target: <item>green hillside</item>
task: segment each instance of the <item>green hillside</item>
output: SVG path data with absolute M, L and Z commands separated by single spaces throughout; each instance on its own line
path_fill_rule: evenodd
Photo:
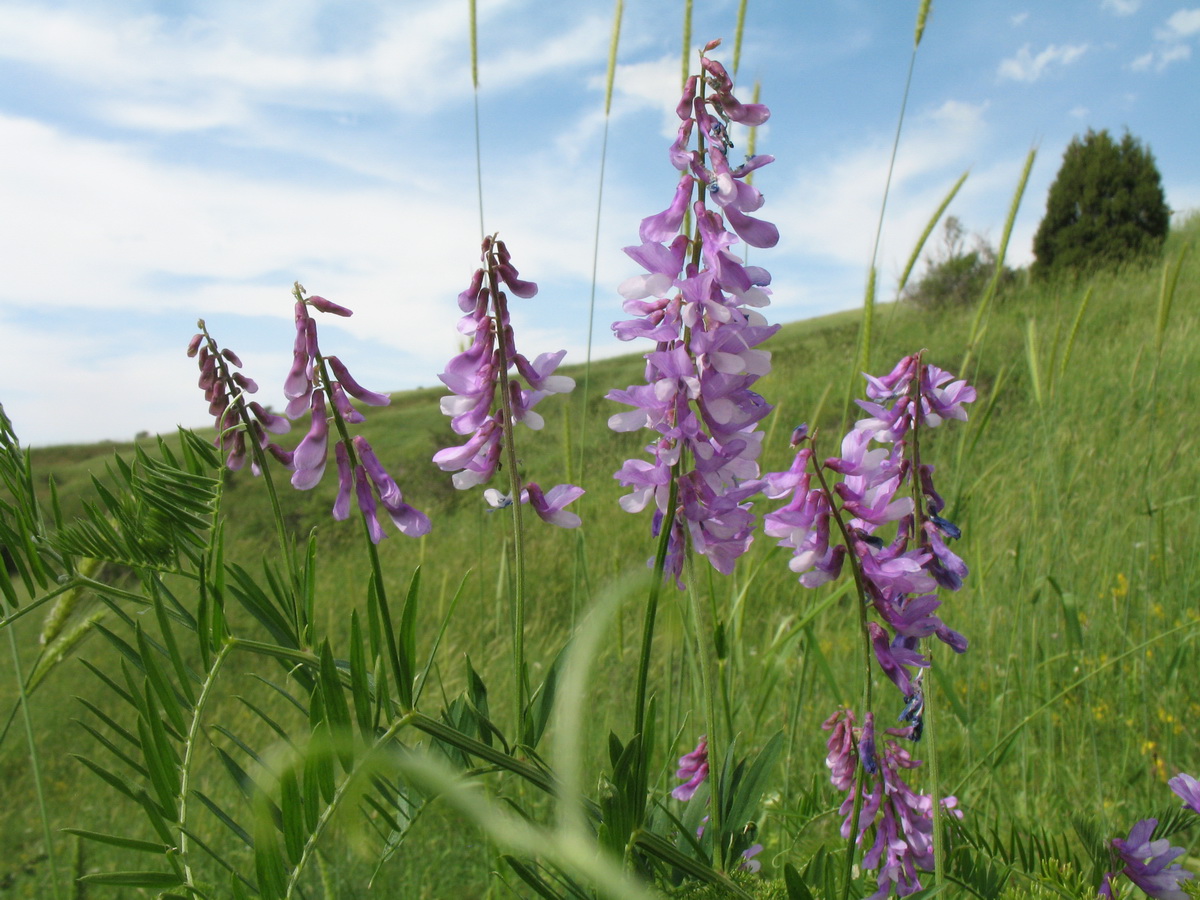
M 1103 834 L 1124 835 L 1134 820 L 1164 809 L 1173 801 L 1163 782 L 1178 771 L 1200 772 L 1197 640 L 1200 635 L 1200 458 L 1195 413 L 1200 396 L 1200 217 L 1174 230 L 1159 262 L 1065 285 L 1021 284 L 1002 295 L 984 315 L 982 335 L 965 371 L 960 371 L 977 307 L 928 313 L 896 304 L 876 308 L 870 372 L 884 373 L 905 354 L 927 347 L 927 360 L 969 380 L 980 392 L 969 422 L 938 430 L 921 446 L 963 536 L 957 548 L 972 571 L 962 591 L 945 595 L 941 616 L 970 640 L 970 651 L 956 658 L 939 647 L 936 709 L 942 783 L 974 822 L 1067 834 L 1076 815 L 1094 818 Z M 828 782 L 822 720 L 857 696 L 857 619 L 848 594 L 829 600 L 836 586 L 806 591 L 787 568 L 788 554 L 761 536 L 730 578 L 699 562 L 695 580 L 723 627 L 727 649 L 722 665 L 730 723 L 741 748 L 758 748 L 782 728 L 786 744 L 758 830 L 765 872 L 778 877 L 785 862 L 800 863 L 836 829 L 835 816 L 806 817 L 796 799 L 811 794 L 831 808 L 839 802 Z M 403 599 L 415 567 L 421 566 L 420 646 L 427 651 L 462 584 L 429 684 L 433 706 L 465 688 L 467 659 L 487 684 L 493 720 L 511 720 L 504 553 L 511 520 L 487 509 L 478 490 L 459 493 L 428 459 L 455 440 L 438 408 L 439 389 L 394 394 L 390 407 L 370 410 L 362 431 L 411 502 L 435 522 L 431 535 L 414 541 L 393 532 L 378 548 L 391 595 Z M 592 364 L 585 408 L 582 366 L 565 369 L 581 383 L 572 395 L 544 400 L 545 431 L 520 433 L 523 476 L 546 486 L 569 480 L 589 491 L 575 507 L 585 522 L 576 532 L 530 523 L 528 640 L 535 682 L 606 586 L 644 567 L 654 550 L 648 515 L 624 514 L 613 474 L 625 458 L 640 455 L 646 436 L 612 433 L 604 423 L 619 408 L 603 395 L 641 380 L 642 360 L 634 355 Z M 119 670 L 118 653 L 92 628 L 38 686 L 30 704 L 52 826 L 117 831 L 137 812 L 70 755 L 99 756 L 95 740 L 70 720 L 86 716 L 74 696 L 110 708 L 86 660 L 109 674 Z M 766 421 L 765 471 L 787 468 L 791 428 L 802 421 L 818 428 L 821 456 L 837 452 L 861 315 L 855 311 L 787 325 L 769 342 L 774 370 L 757 388 L 777 409 Z M 329 517 L 337 485 L 331 466 L 319 488 L 298 494 L 281 479 L 284 520 L 300 540 L 317 535 L 316 621 L 337 648 L 349 639 L 351 610 L 364 614 L 369 570 L 357 523 Z M 497 850 L 447 808 L 434 807 L 379 876 L 377 897 L 484 896 Z M 7 849 L 0 864 L 0 896 L 50 896 L 27 750 L 18 717 L 0 745 L 0 833 Z M 625 596 L 593 669 L 586 719 L 586 791 L 594 792 L 609 729 L 627 735 L 643 598 Z M 689 604 L 673 592 L 665 598 L 651 684 L 660 699 L 659 787 L 671 789 L 675 759 L 693 747 L 702 727 L 682 635 Z M 277 550 L 271 508 L 260 481 L 247 471 L 223 474 L 227 557 L 257 571 Z M 93 492 L 89 481 L 130 446 L 37 448 L 31 462 L 40 484 L 52 476 L 68 516 Z M 372 864 L 359 852 L 365 839 L 348 816 L 324 847 L 327 874 L 347 897 L 363 895 Z M 211 721 L 270 738 L 233 692 L 263 703 L 280 671 L 244 667 L 212 706 Z M 26 676 L 36 663 L 43 609 L 14 625 Z M 1162 304 L 1164 275 L 1188 248 L 1170 306 Z M 109 849 L 87 846 L 84 869 L 112 867 Z M 14 679 L 0 678 L 0 712 L 6 719 L 15 702 Z M 70 620 L 76 625 L 104 608 L 85 595 Z M 57 832 L 58 864 L 69 867 L 74 839 Z M 215 770 L 202 776 L 207 790 L 226 790 Z M 528 789 L 507 783 L 501 790 L 528 799 Z

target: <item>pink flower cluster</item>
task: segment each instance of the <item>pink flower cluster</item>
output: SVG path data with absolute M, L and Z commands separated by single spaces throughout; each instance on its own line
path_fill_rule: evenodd
M 620 503 L 630 513 L 655 504 L 654 534 L 670 519 L 666 573 L 679 581 L 686 541 L 725 574 L 750 546 L 754 521 L 749 502 L 762 488 L 758 465 L 762 435 L 756 424 L 772 409 L 751 387 L 770 368 L 770 353 L 756 348 L 779 328 L 768 324 L 756 309 L 768 305 L 770 276 L 762 267 L 747 265 L 729 249 L 740 239 L 754 247 L 771 247 L 779 240 L 776 226 L 749 215 L 763 205 L 763 195 L 744 179 L 750 172 L 772 161 L 770 156 L 753 157 L 737 168 L 729 164 L 729 124 L 759 125 L 770 116 L 766 106 L 737 102 L 729 76 L 719 62 L 702 55 L 704 78 L 690 77 L 677 110 L 682 123 L 668 157 L 681 174 L 673 201 L 667 209 L 642 221 L 640 245 L 626 248 L 626 253 L 646 271 L 620 285 L 624 310 L 635 318 L 612 325 L 619 340 L 645 338 L 656 342 L 656 349 L 646 354 L 645 384 L 609 392 L 608 398 L 633 408 L 610 417 L 609 427 L 621 433 L 646 428 L 659 435 L 647 448 L 650 459 L 629 459 L 614 476 L 631 491 Z M 678 233 L 690 204 L 696 228 L 695 237 Z M 699 133 L 702 150 L 687 150 L 693 130 Z M 676 492 L 675 509 L 668 508 L 673 482 Z

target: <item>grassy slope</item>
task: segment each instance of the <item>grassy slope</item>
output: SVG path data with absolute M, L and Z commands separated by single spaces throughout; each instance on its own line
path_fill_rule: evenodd
M 1178 770 L 1200 771 L 1193 627 L 1123 657 L 1060 698 L 1056 694 L 1090 671 L 1182 622 L 1195 622 L 1198 459 L 1193 421 L 1200 364 L 1200 261 L 1193 252 L 1184 267 L 1161 354 L 1154 352 L 1160 268 L 1099 276 L 1076 334 L 1071 332 L 1086 286 L 1022 289 L 992 310 L 979 354 L 966 374 L 981 392 L 970 424 L 952 423 L 923 446 L 923 458 L 935 462 L 950 516 L 964 528 L 960 548 L 973 572 L 962 592 L 944 597 L 943 618 L 972 641 L 963 657 L 938 654 L 952 699 L 938 698 L 943 778 L 977 815 L 1011 814 L 1058 828 L 1075 810 L 1100 815 L 1113 833 L 1166 803 L 1162 779 Z M 715 576 L 702 563 L 696 579 L 734 636 L 727 665 L 733 721 L 747 747 L 785 727 L 790 741 L 777 800 L 762 831 L 779 864 L 812 835 L 789 818 L 789 798 L 824 773 L 822 719 L 858 696 L 853 610 L 843 598 L 822 612 L 807 630 L 789 633 L 789 624 L 828 596 L 798 587 L 782 552 L 759 540 L 733 579 Z M 399 592 L 416 564 L 423 563 L 426 619 L 430 634 L 464 572 L 471 570 L 440 661 L 447 692 L 459 689 L 464 653 L 485 676 L 502 711 L 507 697 L 507 612 L 496 588 L 507 517 L 484 512 L 478 492 L 457 494 L 427 458 L 451 438 L 433 389 L 397 395 L 391 408 L 370 411 L 364 431 L 411 501 L 432 515 L 436 531 L 421 542 L 395 536 L 382 545 L 384 563 Z M 621 491 L 609 474 L 644 445 L 645 435 L 613 435 L 603 424 L 616 407 L 602 394 L 640 380 L 638 357 L 595 363 L 587 411 L 581 394 L 545 400 L 546 430 L 521 445 L 524 475 L 546 486 L 569 479 L 588 487 L 581 534 L 532 524 L 529 631 L 533 664 L 547 664 L 594 593 L 621 573 L 640 569 L 652 550 L 647 516 L 628 516 L 615 506 Z M 821 427 L 823 452 L 833 453 L 858 320 L 854 312 L 788 325 L 773 339 L 774 369 L 760 390 L 779 410 L 768 421 L 767 469 L 787 466 L 790 427 L 805 419 Z M 96 782 L 64 756 L 67 747 L 86 748 L 86 737 L 62 724 L 74 711 L 69 696 L 94 693 L 84 668 L 73 662 L 60 668 L 36 700 L 51 808 L 82 815 L 95 828 L 117 814 Z M 361 606 L 366 564 L 354 525 L 328 519 L 334 485 L 329 477 L 316 491 L 284 495 L 285 515 L 299 534 L 315 528 L 321 537 L 321 589 L 331 633 L 343 632 L 349 607 Z M 974 309 L 932 316 L 903 308 L 881 307 L 871 369 L 885 372 L 900 355 L 926 346 L 930 360 L 957 373 Z M 640 599 L 629 597 L 597 668 L 593 744 L 611 728 L 628 733 L 627 709 L 640 624 Z M 699 705 L 678 687 L 691 658 L 680 642 L 686 602 L 668 597 L 657 649 L 657 684 L 677 747 L 662 754 L 663 772 L 702 727 L 683 712 Z M 489 850 L 465 851 L 455 823 L 434 816 L 426 826 L 430 846 L 413 877 L 436 897 L 439 884 L 486 877 Z M 14 732 L 0 749 L 0 770 L 10 800 L 0 812 L 0 833 L 21 860 L 39 844 L 22 744 Z M 227 505 L 236 556 L 251 560 L 273 549 L 266 497 L 246 472 L 229 477 Z M 54 474 L 65 497 L 77 497 L 112 451 L 106 447 L 44 448 L 33 453 L 37 471 Z M 1200 233 L 1195 219 L 1167 247 L 1169 258 Z M 26 622 L 19 633 L 32 658 L 37 623 Z M 1014 726 L 1028 721 L 999 755 L 988 755 Z M 110 658 L 95 640 L 82 653 L 101 662 Z M 6 714 L 12 684 L 0 683 Z

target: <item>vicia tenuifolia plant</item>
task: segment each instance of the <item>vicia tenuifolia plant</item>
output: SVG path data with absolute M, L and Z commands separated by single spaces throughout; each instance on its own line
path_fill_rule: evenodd
M 717 571 L 728 575 L 753 541 L 752 499 L 764 488 L 758 465 L 763 437 L 757 426 L 772 408 L 752 387 L 770 368 L 770 353 L 757 348 L 780 327 L 768 324 L 758 309 L 769 304 L 769 272 L 748 264 L 731 249 L 740 242 L 756 248 L 772 248 L 780 239 L 776 226 L 752 215 L 764 204 L 763 194 L 748 181 L 751 173 L 774 160 L 770 155 L 754 156 L 737 165 L 732 160 L 734 126 L 755 127 L 767 121 L 771 112 L 764 104 L 739 102 L 725 66 L 708 54 L 721 43 L 713 40 L 700 51 L 701 74 L 687 77 L 676 111 L 681 123 L 667 156 L 679 175 L 673 199 L 665 209 L 641 221 L 640 244 L 625 251 L 645 272 L 621 283 L 624 310 L 635 317 L 612 325 L 619 340 L 652 340 L 655 348 L 645 354 L 645 383 L 609 392 L 608 398 L 633 408 L 610 417 L 608 426 L 618 432 L 650 431 L 649 459 L 629 458 L 614 476 L 632 491 L 619 501 L 628 513 L 653 508 L 652 531 L 659 543 L 651 564 L 654 574 L 645 609 L 634 703 L 634 755 L 639 760 L 629 793 L 645 792 L 653 723 L 647 700 L 647 683 L 659 596 L 665 579 L 681 587 L 689 553 L 702 554 Z M 692 598 L 708 735 L 708 751 L 719 777 L 722 736 L 715 734 L 715 686 L 713 636 L 693 590 Z M 722 777 L 713 780 L 711 858 L 719 869 L 733 847 L 722 818 L 726 800 Z
M 454 393 L 441 399 L 441 411 L 450 417 L 454 433 L 468 437 L 463 444 L 438 451 L 432 459 L 442 470 L 454 472 L 453 485 L 462 491 L 489 482 L 501 466 L 506 470 L 508 493 L 489 487 L 484 496 L 493 507 L 512 509 L 515 582 L 511 603 L 514 662 L 519 740 L 527 744 L 537 743 L 533 732 L 526 729 L 530 694 L 525 656 L 525 538 L 521 506 L 527 502 L 542 520 L 569 529 L 582 524 L 578 515 L 564 508 L 584 494 L 582 487 L 561 483 L 544 492 L 536 482 L 522 480 L 514 427 L 519 423 L 539 431 L 545 420 L 533 409 L 547 394 L 571 392 L 575 384 L 570 377 L 554 374 L 566 351 L 543 353 L 531 361 L 517 349 L 505 289 L 522 300 L 534 297 L 539 289 L 534 282 L 521 279 L 504 242 L 493 235 L 484 238 L 481 257 L 483 265 L 476 270 L 467 289 L 458 295 L 458 304 L 463 313 L 457 330 L 472 341 L 468 347 L 452 359 L 439 377 Z
M 867 400 L 856 401 L 867 412 L 842 439 L 840 455 L 819 461 L 815 448 L 817 436 L 801 425 L 791 439 L 798 450 L 788 471 L 767 475 L 769 497 L 789 499 L 787 505 L 765 516 L 765 532 L 793 551 L 790 567 L 808 588 L 836 579 L 848 563 L 855 583 L 863 659 L 861 720 L 849 708 L 836 712 L 821 726 L 830 732 L 827 761 L 834 786 L 848 793 L 841 807 L 843 836 L 850 841 L 846 859 L 874 826 L 874 842 L 861 861 L 864 868 L 878 871 L 877 900 L 896 890 L 902 896 L 921 889 L 917 870 L 935 868 L 934 842 L 939 809 L 957 804 L 952 796 L 939 801 L 911 789 L 901 774 L 922 764 L 895 740 L 878 737 L 871 679 L 877 668 L 901 694 L 895 704 L 902 726 L 881 730 L 888 737 L 919 741 L 927 726 L 923 672 L 931 664 L 921 642 L 934 636 L 961 654 L 968 642 L 935 614 L 941 604 L 936 589 L 959 590 L 968 568 L 946 543 L 961 536 L 958 527 L 942 516 L 946 504 L 934 485 L 934 466 L 921 457 L 922 434 L 949 419 L 966 420 L 965 404 L 976 400 L 975 388 L 924 360 L 924 351 L 903 358 L 886 377 L 867 376 Z

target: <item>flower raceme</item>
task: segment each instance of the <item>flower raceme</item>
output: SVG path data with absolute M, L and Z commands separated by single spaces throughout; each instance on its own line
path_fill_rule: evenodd
M 504 242 L 489 236 L 483 243 L 483 266 L 476 271 L 468 288 L 457 299 L 464 314 L 457 327 L 472 343 L 451 360 L 439 378 L 453 393 L 441 399 L 441 412 L 451 417 L 451 427 L 457 435 L 469 436 L 463 444 L 438 451 L 432 459 L 443 471 L 453 472 L 453 485 L 461 491 L 489 481 L 500 466 L 503 450 L 512 440 L 512 427 L 517 421 L 536 431 L 542 428 L 545 420 L 533 409 L 548 394 L 571 392 L 575 383 L 570 377 L 554 374 L 566 351 L 543 353 L 531 361 L 516 349 L 504 286 L 517 297 L 529 299 L 538 293 L 535 282 L 521 280 Z M 581 519 L 564 508 L 584 493 L 583 488 L 561 483 L 544 492 L 533 481 L 519 488 L 519 502 L 527 502 L 543 520 L 562 527 L 577 527 Z M 485 494 L 493 508 L 510 503 L 512 498 L 490 488 Z
M 935 614 L 941 603 L 936 594 L 938 586 L 957 591 L 968 569 L 946 542 L 959 536 L 959 529 L 941 516 L 945 503 L 933 484 L 934 467 L 920 461 L 920 432 L 952 418 L 966 419 L 963 405 L 975 400 L 975 389 L 941 369 L 923 361 L 923 352 L 904 357 L 886 377 L 867 376 L 867 400 L 857 401 L 870 417 L 859 420 L 841 442 L 841 455 L 817 464 L 807 429 L 799 429 L 794 444 L 801 445 L 788 471 L 767 474 L 765 493 L 769 498 L 789 500 L 782 508 L 765 515 L 764 532 L 794 551 L 789 566 L 809 588 L 837 578 L 848 555 L 860 576 L 865 598 L 883 623 L 869 622 L 867 633 L 882 671 L 896 684 L 908 703 L 915 692 L 909 669 L 929 666 L 918 650 L 919 640 L 933 635 L 961 654 L 968 641 Z M 895 522 L 895 537 L 886 542 L 879 532 Z M 839 478 L 830 489 L 826 473 Z
M 189 358 L 196 358 L 200 371 L 199 386 L 209 404 L 209 413 L 214 416 L 217 433 L 215 444 L 226 455 L 226 466 L 231 470 L 239 470 L 244 466 L 247 456 L 246 433 L 250 434 L 259 447 L 269 452 L 290 468 L 292 454 L 268 440 L 267 433 L 282 434 L 290 431 L 290 424 L 285 418 L 268 412 L 256 401 L 246 402 L 246 395 L 256 393 L 259 387 L 254 380 L 234 370 L 242 368 L 242 361 L 232 350 L 220 350 L 205 328 L 204 321 L 199 321 L 200 332 L 193 336 L 186 351 Z M 258 464 L 252 461 L 252 470 L 258 475 Z
M 844 817 L 840 832 L 844 838 L 850 838 L 856 794 L 861 790 L 863 796 L 855 841 L 861 842 L 869 827 L 875 824 L 874 843 L 864 854 L 862 866 L 877 871 L 877 892 L 868 900 L 883 900 L 894 888 L 900 897 L 921 889 L 917 869 L 933 869 L 932 816 L 932 797 L 913 791 L 902 776 L 903 770 L 916 768 L 922 765 L 894 740 L 885 740 L 880 753 L 876 743 L 874 716 L 867 712 L 863 726 L 858 726 L 853 711 L 843 709 L 831 716 L 821 727 L 830 732 L 826 762 L 834 787 L 848 792 L 839 810 Z M 961 817 L 955 796 L 942 798 L 941 804 L 954 815 Z M 885 729 L 884 734 L 894 737 L 911 737 L 911 727 Z
M 650 339 L 657 347 L 646 355 L 645 383 L 610 392 L 607 398 L 632 408 L 612 416 L 608 426 L 619 433 L 647 429 L 658 435 L 647 448 L 650 459 L 629 459 L 614 475 L 630 492 L 619 502 L 630 513 L 654 505 L 653 532 L 669 529 L 664 573 L 679 582 L 686 542 L 724 574 L 750 546 L 754 521 L 749 502 L 763 487 L 758 468 L 762 434 L 755 427 L 771 408 L 751 387 L 758 378 L 770 371 L 770 353 L 756 348 L 776 331 L 757 310 L 769 304 L 769 274 L 760 267 L 747 265 L 729 249 L 740 240 L 753 247 L 771 247 L 779 240 L 776 226 L 749 215 L 763 205 L 763 195 L 745 180 L 750 172 L 772 161 L 770 156 L 756 156 L 737 167 L 730 167 L 730 123 L 754 126 L 766 121 L 770 112 L 760 104 L 741 104 L 733 95 L 733 86 L 721 63 L 702 55 L 703 78 L 690 77 L 676 111 L 682 122 L 668 157 L 681 174 L 670 206 L 640 223 L 641 245 L 626 247 L 626 254 L 646 271 L 620 284 L 624 310 L 635 317 L 612 325 L 620 340 Z M 690 208 L 695 222 L 694 236 L 678 233 Z M 699 150 L 686 149 L 693 133 L 698 135 Z
M 377 515 L 380 506 L 400 532 L 413 538 L 429 533 L 432 524 L 426 515 L 406 503 L 397 484 L 383 467 L 367 440 L 360 435 L 350 437 L 345 425 L 364 422 L 365 417 L 350 401 L 351 397 L 369 406 L 389 405 L 389 396 L 362 388 L 336 356 L 323 356 L 320 351 L 317 324 L 308 309 L 344 317 L 352 315 L 350 310 L 317 295 L 304 297 L 304 290 L 298 283 L 293 291 L 296 299 L 294 310 L 296 332 L 292 365 L 284 383 L 288 418 L 298 418 L 307 411 L 311 413 L 310 429 L 292 454 L 292 485 L 300 490 L 310 490 L 320 482 L 327 464 L 330 418 L 334 421 L 339 436 L 334 451 L 339 486 L 332 513 L 336 521 L 349 517 L 352 492 L 364 519 L 372 542 L 377 543 L 386 536 Z

